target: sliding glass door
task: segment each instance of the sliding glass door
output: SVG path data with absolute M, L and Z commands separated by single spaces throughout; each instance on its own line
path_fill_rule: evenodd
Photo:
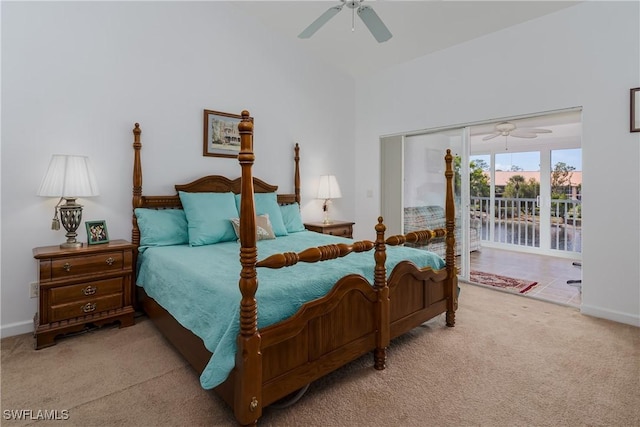
M 468 279 L 470 252 L 480 250 L 482 246 L 579 259 L 581 250 L 581 176 L 581 111 L 573 107 L 566 110 L 534 115 L 479 122 L 462 127 L 442 128 L 411 132 L 381 138 L 382 177 L 381 188 L 381 210 L 390 233 L 407 233 L 416 221 L 415 216 L 427 210 L 433 219 L 444 206 L 444 153 L 449 147 L 455 155 L 456 238 L 456 263 L 461 271 L 460 278 Z M 435 223 L 422 222 L 428 226 Z
M 455 157 L 454 165 L 455 171 L 454 185 L 456 216 L 456 254 L 461 255 L 455 259 L 462 278 L 467 278 L 469 269 L 469 250 L 468 233 L 460 232 L 469 228 L 468 159 L 468 155 L 465 151 L 469 145 L 464 143 L 468 138 L 468 128 L 458 128 L 435 132 L 384 138 L 381 139 L 382 173 L 382 209 L 388 229 L 393 230 L 399 227 L 401 233 L 424 228 L 444 228 L 445 187 L 446 181 L 444 174 L 445 168 L 444 157 L 447 149 L 451 149 Z M 430 243 L 426 249 L 435 252 L 444 257 L 445 243 L 442 239 Z M 397 220 L 398 214 L 402 215 L 401 220 Z

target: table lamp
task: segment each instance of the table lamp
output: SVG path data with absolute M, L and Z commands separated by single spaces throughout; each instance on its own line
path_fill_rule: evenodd
M 53 155 L 39 189 L 36 195 L 44 197 L 60 197 L 60 201 L 56 205 L 52 222 L 52 230 L 59 230 L 60 224 L 58 217 L 58 210 L 60 214 L 60 219 L 66 231 L 67 241 L 61 244 L 60 248 L 73 248 L 82 247 L 82 242 L 76 241 L 76 231 L 81 222 L 82 216 L 82 205 L 76 203 L 77 197 L 90 197 L 99 195 L 99 189 L 88 157 L 73 155 Z M 61 205 L 63 199 L 67 202 Z
M 317 198 L 320 199 L 324 199 L 323 208 L 324 214 L 324 218 L 323 223 L 328 224 L 332 223 L 329 213 L 329 206 L 331 203 L 331 199 L 340 198 L 342 197 L 339 185 L 335 176 L 333 175 L 321 175 L 318 189 Z

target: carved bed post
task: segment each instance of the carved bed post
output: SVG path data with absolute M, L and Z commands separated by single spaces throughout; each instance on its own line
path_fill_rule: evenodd
M 455 237 L 454 233 L 455 221 L 455 210 L 453 186 L 453 182 L 454 172 L 452 166 L 453 157 L 450 149 L 447 149 L 445 157 L 446 168 L 445 172 L 446 182 L 446 200 L 445 204 L 446 220 L 445 227 L 447 231 L 446 239 L 446 257 L 445 257 L 447 273 L 447 287 L 446 285 L 447 299 L 446 324 L 452 328 L 455 324 L 455 313 L 458 304 L 457 300 L 458 296 L 457 291 L 457 273 L 455 265 Z
M 378 217 L 378 223 L 375 228 L 376 232 L 376 237 L 374 259 L 375 259 L 374 282 L 374 287 L 377 292 L 377 306 L 376 317 L 378 333 L 376 337 L 376 347 L 374 351 L 374 368 L 378 370 L 385 370 L 386 356 L 386 350 L 390 341 L 390 309 L 389 290 L 386 277 L 386 247 L 384 234 L 386 230 L 382 217 Z
M 261 340 L 257 326 L 257 304 L 255 296 L 258 285 L 256 269 L 257 255 L 254 192 L 252 172 L 252 166 L 254 162 L 253 143 L 253 123 L 248 111 L 244 110 L 242 114 L 242 121 L 238 124 L 241 141 L 241 147 L 238 158 L 242 170 L 241 177 L 240 248 L 241 271 L 240 275 L 239 286 L 242 296 L 240 307 L 240 333 L 237 338 L 236 367 L 234 409 L 237 421 L 242 425 L 255 425 L 262 412 L 262 363 L 260 350 Z
M 140 141 L 141 130 L 139 123 L 135 123 L 135 126 L 133 130 L 134 138 L 133 149 L 134 147 L 134 162 L 133 169 L 132 206 L 134 210 L 142 205 L 142 172 L 140 154 L 142 145 Z M 133 212 L 132 224 L 133 222 L 132 235 L 132 243 L 138 246 L 140 241 L 140 234 L 135 214 Z
M 300 182 L 299 159 L 300 161 L 299 152 L 299 145 L 300 144 L 296 143 L 294 149 L 294 163 L 295 167 L 294 176 L 294 186 L 295 200 L 299 205 L 301 204 L 300 189 Z
M 141 130 L 139 123 L 135 123 L 133 131 L 134 137 L 133 149 L 134 149 L 133 179 L 132 196 L 132 242 L 135 246 L 133 252 L 132 265 L 135 273 L 137 264 L 138 249 L 140 242 L 140 231 L 137 223 L 137 219 L 134 210 L 138 207 L 142 206 L 142 173 L 140 153 L 142 145 L 140 141 Z M 132 290 L 131 300 L 133 305 L 136 310 L 140 308 L 138 305 L 135 282 L 136 278 L 136 274 L 134 273 L 133 277 L 134 283 Z

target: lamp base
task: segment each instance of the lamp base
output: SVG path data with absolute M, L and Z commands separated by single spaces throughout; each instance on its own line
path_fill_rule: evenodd
M 323 224 L 328 225 L 333 223 L 334 221 L 327 216 L 325 216 L 325 218 L 323 220 Z
M 74 249 L 83 247 L 83 244 L 84 243 L 75 241 L 76 242 L 66 242 L 59 245 L 61 249 Z
M 332 223 L 333 222 L 330 218 L 329 213 L 329 208 L 331 203 L 331 199 L 325 199 L 323 206 L 324 215 L 323 224 L 327 225 Z
M 66 198 L 66 203 L 59 207 L 61 222 L 67 233 L 66 232 L 67 241 L 59 246 L 62 248 L 79 248 L 83 246 L 83 243 L 76 240 L 77 235 L 76 231 L 81 222 L 82 216 L 82 205 L 76 203 L 74 198 Z

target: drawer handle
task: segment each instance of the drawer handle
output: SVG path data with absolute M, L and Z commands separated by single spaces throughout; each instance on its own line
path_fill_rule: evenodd
M 88 303 L 81 307 L 84 313 L 89 313 L 95 311 L 96 307 L 96 303 Z
M 106 264 L 110 266 L 115 262 L 115 259 L 112 257 L 110 257 L 106 259 Z
M 63 269 L 67 272 L 69 272 L 71 268 L 71 264 L 67 262 L 63 265 Z
M 88 286 L 83 289 L 82 288 L 82 293 L 86 296 L 92 295 L 96 293 L 98 287 L 89 285 Z

